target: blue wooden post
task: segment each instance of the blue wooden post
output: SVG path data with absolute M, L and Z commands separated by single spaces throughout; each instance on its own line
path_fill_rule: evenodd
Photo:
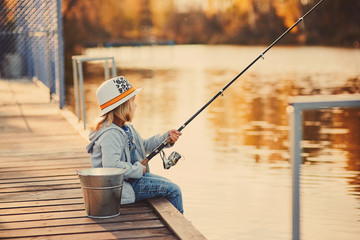
M 56 13 L 57 19 L 57 37 L 55 43 L 55 65 L 56 63 L 55 71 L 56 79 L 57 93 L 59 97 L 59 106 L 61 110 L 65 105 L 65 96 L 64 63 L 64 55 L 63 34 L 62 15 L 61 11 L 62 7 L 62 0 L 56 0 L 56 9 L 57 15 Z

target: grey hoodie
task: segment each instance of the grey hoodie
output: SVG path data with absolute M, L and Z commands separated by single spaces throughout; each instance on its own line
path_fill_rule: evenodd
M 163 134 L 159 134 L 144 140 L 130 123 L 125 124 L 130 128 L 135 141 L 136 151 L 135 156 L 138 161 L 131 165 L 130 151 L 128 145 L 128 137 L 123 129 L 112 123 L 107 127 L 104 125 L 99 131 L 95 132 L 91 131 L 89 137 L 90 142 L 86 148 L 87 152 L 91 154 L 91 163 L 93 168 L 109 167 L 110 168 L 121 168 L 126 170 L 124 177 L 125 180 L 132 178 L 137 179 L 141 178 L 143 174 L 143 168 L 141 162 L 145 158 L 147 153 L 149 153 L 169 136 L 168 132 Z M 135 202 L 135 194 L 131 185 L 127 181 L 123 181 L 123 186 L 121 200 L 121 204 L 129 204 Z M 147 165 L 147 172 L 149 169 Z

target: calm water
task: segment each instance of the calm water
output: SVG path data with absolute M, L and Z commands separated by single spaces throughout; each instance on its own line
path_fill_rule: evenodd
M 289 162 L 288 116 L 285 111 L 289 96 L 321 94 L 360 93 L 360 49 L 351 49 L 316 47 L 274 47 L 260 60 L 232 85 L 229 89 L 183 130 L 183 136 L 172 150 L 168 149 L 167 155 L 174 149 L 184 155 L 185 159 L 169 170 L 163 170 L 160 158 L 156 156 L 150 163 L 153 172 L 166 176 L 179 184 L 183 192 L 185 215 L 208 239 L 266 239 L 287 240 L 291 238 L 291 166 Z M 129 47 L 105 49 L 87 49 L 86 54 L 92 56 L 115 56 L 119 69 L 118 74 L 124 75 L 137 87 L 144 88 L 137 98 L 138 106 L 134 124 L 143 137 L 149 137 L 156 133 L 179 127 L 267 47 L 209 46 L 195 46 L 147 47 L 135 48 Z M 304 163 L 301 170 L 301 235 L 304 240 L 360 239 L 360 109 L 334 109 L 305 112 L 303 149 Z M 95 90 L 104 78 L 94 64 L 88 66 L 86 74 L 86 92 L 87 118 L 93 121 L 98 112 L 95 94 Z M 73 101 L 69 95 L 69 103 Z

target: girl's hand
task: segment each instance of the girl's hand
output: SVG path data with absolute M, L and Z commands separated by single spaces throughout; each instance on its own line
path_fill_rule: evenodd
M 171 129 L 169 132 L 170 143 L 175 143 L 182 134 L 182 133 L 174 129 Z
M 143 166 L 143 176 L 145 174 L 146 170 L 146 166 L 144 164 Z

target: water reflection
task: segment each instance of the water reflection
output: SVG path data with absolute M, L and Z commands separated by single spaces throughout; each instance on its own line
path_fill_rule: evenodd
M 151 163 L 151 170 L 166 176 L 179 183 L 183 191 L 186 217 L 210 239 L 289 239 L 291 231 L 291 175 L 289 159 L 288 116 L 285 110 L 290 96 L 318 94 L 359 93 L 360 86 L 359 67 L 354 60 L 360 53 L 341 49 L 305 48 L 274 48 L 274 53 L 235 83 L 183 130 L 183 136 L 176 146 L 176 150 L 185 155 L 186 160 L 178 163 L 176 167 L 168 171 L 163 170 L 156 156 Z M 117 61 L 120 65 L 118 73 L 126 76 L 137 87 L 142 87 L 143 91 L 137 97 L 138 107 L 134 123 L 144 138 L 171 128 L 178 128 L 237 74 L 239 65 L 245 65 L 251 55 L 256 55 L 260 48 L 231 47 L 177 46 L 169 50 L 153 48 L 150 55 L 146 57 L 146 48 L 138 55 L 141 49 L 127 48 L 96 51 L 91 49 L 86 54 L 119 54 Z M 337 239 L 344 236 L 348 239 L 357 239 L 360 234 L 360 192 L 360 135 L 359 131 L 360 109 L 333 109 L 304 112 L 304 129 L 302 179 L 302 239 Z M 95 119 L 98 112 L 96 105 L 95 90 L 102 78 L 102 71 L 95 71 L 92 65 L 86 78 L 87 119 Z

